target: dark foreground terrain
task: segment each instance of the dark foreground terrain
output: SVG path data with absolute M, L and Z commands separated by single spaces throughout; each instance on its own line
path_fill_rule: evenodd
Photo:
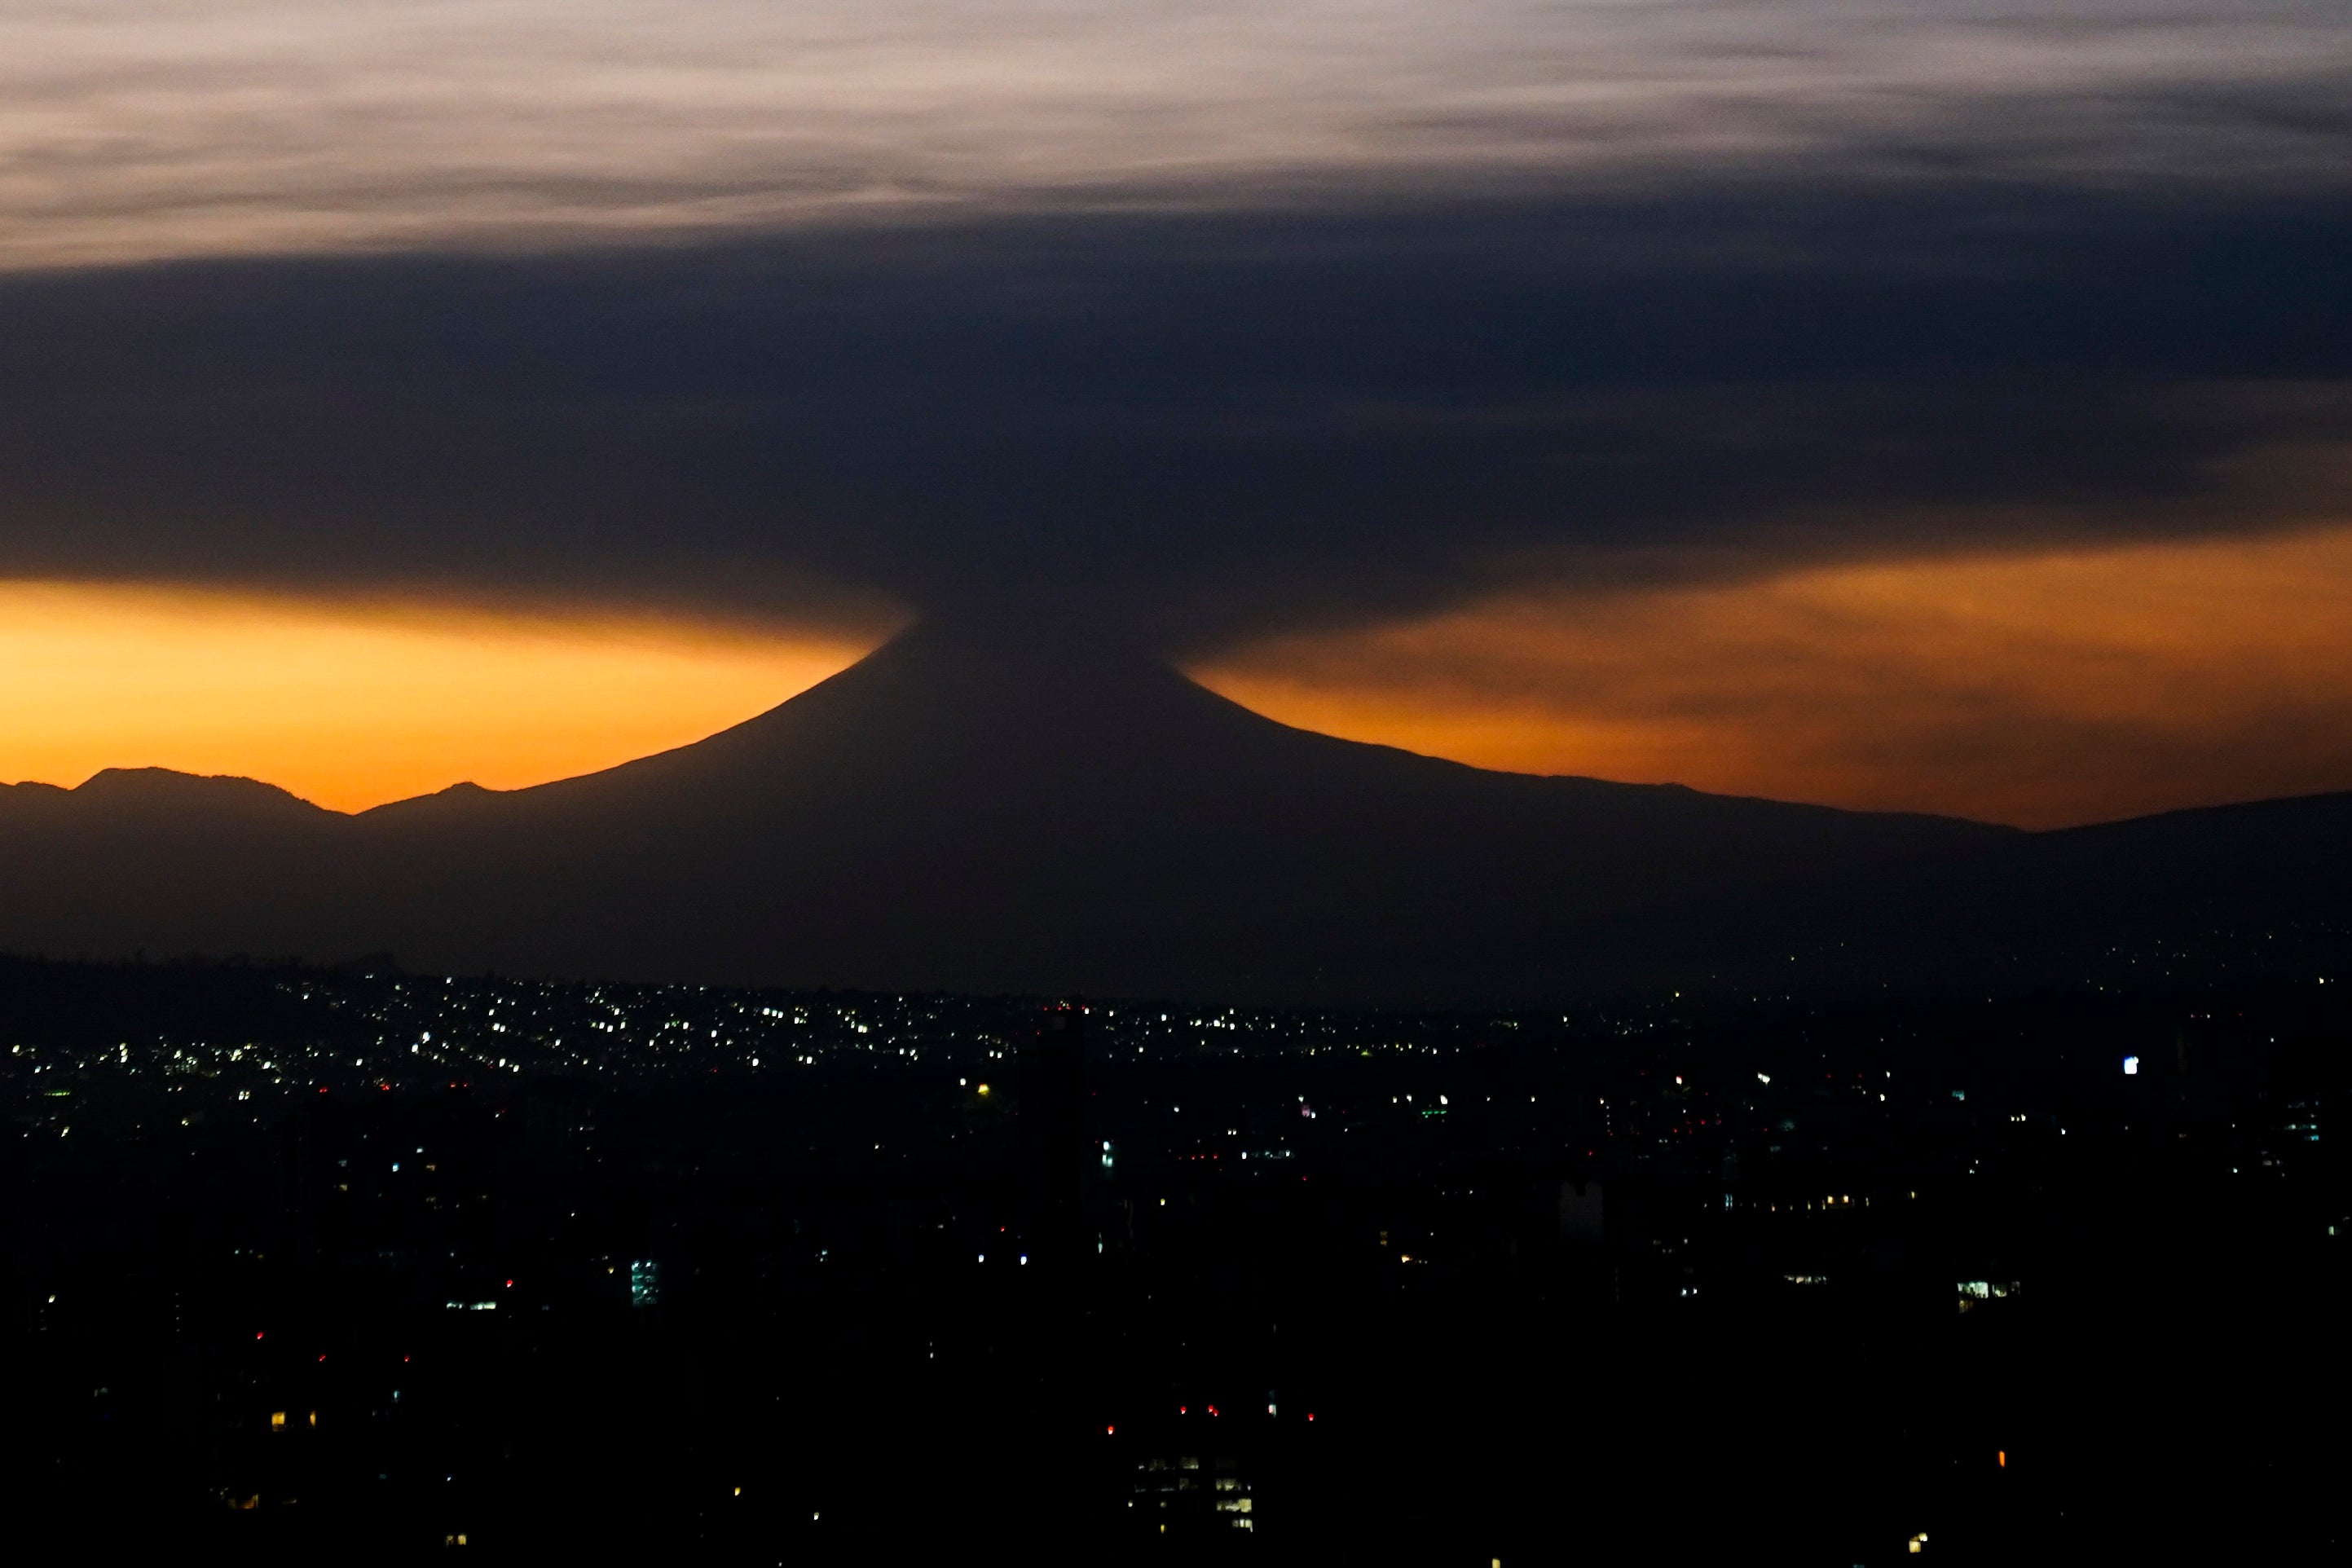
M 11 1536 L 101 1557 L 148 1550 L 226 1561 L 404 1561 L 451 1552 L 504 1561 L 1546 1563 L 2332 1560 L 2339 1553 L 2347 1198 L 2339 1144 L 2347 1020 L 2333 975 L 2182 980 L 2126 957 L 2096 982 L 2014 994 L 1654 995 L 1547 1014 L 1307 1013 L 927 996 L 605 987 L 309 970 L 0 964 Z

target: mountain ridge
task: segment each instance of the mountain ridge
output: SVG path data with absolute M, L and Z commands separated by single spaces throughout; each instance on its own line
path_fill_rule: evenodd
M 113 769 L 75 790 L 0 794 L 0 949 L 100 952 L 245 951 L 326 960 L 389 950 L 413 967 L 652 979 L 1347 1000 L 1526 998 L 1707 973 L 1771 973 L 1806 952 L 1835 954 L 1859 976 L 1973 964 L 2045 931 L 2069 941 L 2168 910 L 2309 906 L 2352 850 L 2352 795 L 2214 809 L 2044 834 L 1927 814 L 1877 813 L 1578 777 L 1500 773 L 1281 725 L 1114 641 L 952 625 L 919 626 L 805 692 L 704 740 L 594 773 L 505 792 L 466 784 L 344 816 L 252 781 Z

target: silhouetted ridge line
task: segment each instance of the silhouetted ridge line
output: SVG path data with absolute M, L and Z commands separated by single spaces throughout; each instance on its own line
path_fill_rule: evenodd
M 1935 978 L 2043 963 L 2126 931 L 2221 919 L 2321 916 L 2343 905 L 2352 797 L 2321 797 L 2043 836 L 1938 816 L 1864 813 L 1587 779 L 1502 773 L 1293 729 L 1228 701 L 1136 647 L 1069 626 L 950 616 L 918 626 L 826 682 L 705 741 L 583 776 L 510 792 L 460 786 L 345 818 L 253 782 L 129 773 L 72 791 L 0 794 L 0 947 L 45 952 L 255 952 L 326 960 L 389 950 L 417 969 L 1102 995 L 1189 993 L 1274 999 L 1462 1001 L 1540 997 L 1689 979 Z

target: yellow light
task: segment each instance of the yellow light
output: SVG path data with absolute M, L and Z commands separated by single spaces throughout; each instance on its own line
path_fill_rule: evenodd
M 12 676 L 0 696 L 0 780 L 77 784 L 104 766 L 153 766 L 257 777 L 331 809 L 352 811 L 470 779 L 489 788 L 510 788 L 588 772 L 696 740 L 761 711 L 845 667 L 872 638 L 822 630 L 773 632 L 586 608 L 502 613 L 456 606 L 341 604 L 141 586 L 0 580 L 0 663 Z
M 988 1084 L 983 1083 L 978 1086 L 977 1092 L 982 1096 L 987 1096 L 992 1090 Z
M 1951 811 L 2032 826 L 2058 826 L 2189 805 L 2341 788 L 2352 758 L 2352 526 L 2288 534 L 1802 568 L 1768 579 L 1586 591 L 1528 589 L 1416 619 L 1274 637 L 1190 670 L 1222 694 L 1285 722 L 1502 769 L 1678 782 L 1700 788 L 1859 806 Z
M 314 1428 L 318 1426 L 318 1414 L 315 1410 L 308 1414 L 308 1424 Z
M 270 1425 L 273 1430 L 280 1430 L 285 1427 L 287 1421 L 286 1412 L 272 1412 L 270 1418 Z

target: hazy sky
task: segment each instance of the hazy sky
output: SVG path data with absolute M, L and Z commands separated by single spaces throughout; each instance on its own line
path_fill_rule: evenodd
M 0 19 L 0 584 L 20 665 L 54 673 L 0 710 L 0 776 L 58 777 L 132 761 L 280 774 L 345 805 L 469 775 L 506 783 L 620 759 L 657 740 L 780 697 L 921 607 L 960 598 L 1093 607 L 1273 712 L 1489 763 L 2048 822 L 2351 783 L 2342 551 L 2352 437 L 2352 14 L 2340 4 L 931 5 L 253 4 L 17 4 Z M 216 694 L 216 741 L 162 722 L 139 648 Z M 383 714 L 382 762 L 299 760 L 325 712 Z M 257 650 L 305 626 L 315 682 L 273 681 Z M 495 721 L 530 709 L 564 740 Z
M 1150 3 L 1055 0 L 929 0 L 918 4 L 570 0 L 23 0 L 0 16 L 0 252 L 19 267 L 163 256 L 621 236 L 839 218 L 853 211 L 1039 208 L 1139 201 L 1286 205 L 1412 190 L 1632 188 L 1695 172 L 1854 176 L 2288 187 L 2346 179 L 2347 37 L 2341 6 L 2320 0 L 2196 5 L 2179 0 L 1750 0 Z

